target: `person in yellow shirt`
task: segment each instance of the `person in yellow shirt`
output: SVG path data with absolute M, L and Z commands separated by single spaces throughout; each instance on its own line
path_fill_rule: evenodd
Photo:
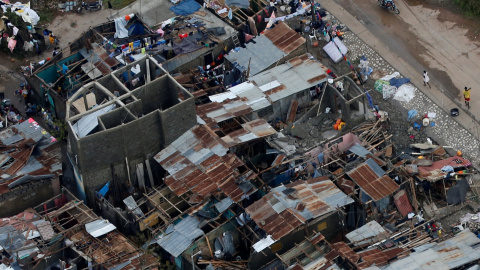
M 465 101 L 465 105 L 466 105 L 469 110 L 470 108 L 470 103 L 469 105 L 471 94 L 470 96 L 470 92 L 471 88 L 469 88 L 465 87 L 465 89 L 463 93 Z

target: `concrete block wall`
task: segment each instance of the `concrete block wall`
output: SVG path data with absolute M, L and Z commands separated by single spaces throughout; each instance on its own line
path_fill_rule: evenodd
M 164 144 L 169 145 L 179 137 L 187 130 L 194 126 L 196 123 L 196 118 L 194 106 L 195 106 L 193 98 L 190 98 L 175 106 L 167 110 L 159 112 L 161 116 L 164 136 Z
M 36 181 L 17 187 L 7 193 L 0 195 L 0 218 L 13 216 L 25 210 L 36 206 L 43 202 L 48 200 L 57 195 L 60 194 L 60 182 L 57 176 L 56 178 Z

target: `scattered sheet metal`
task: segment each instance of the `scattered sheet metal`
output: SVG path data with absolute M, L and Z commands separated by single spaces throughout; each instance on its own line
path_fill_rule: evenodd
M 363 226 L 347 234 L 346 237 L 348 240 L 356 246 L 361 246 L 367 244 L 372 243 L 383 240 L 390 235 L 377 221 L 374 220 L 369 222 Z
M 262 239 L 257 242 L 252 246 L 256 252 L 260 252 L 266 248 L 270 246 L 277 241 L 273 239 L 271 235 L 266 236 L 268 237 Z
M 404 218 L 409 213 L 413 212 L 413 209 L 411 205 L 405 190 L 400 190 L 394 197 L 394 201 L 397 208 Z
M 180 196 L 188 191 L 190 191 L 201 196 L 206 197 L 217 190 L 221 190 L 234 201 L 237 202 L 243 199 L 244 192 L 240 186 L 243 182 L 248 182 L 257 175 L 250 170 L 246 170 L 242 175 L 238 173 L 237 168 L 246 165 L 237 156 L 232 153 L 227 153 L 228 149 L 228 145 L 208 128 L 203 126 L 195 126 L 181 136 L 170 145 L 153 157 L 170 175 L 166 178 L 165 183 L 175 194 Z M 236 182 L 236 179 L 241 179 L 241 182 Z M 253 188 L 250 193 L 257 189 Z
M 73 125 L 73 129 L 79 138 L 82 138 L 86 136 L 98 126 L 98 117 L 116 108 L 116 104 L 114 104 L 105 107 L 87 115 L 81 118 Z
M 329 213 L 335 211 L 336 208 L 344 206 L 354 201 L 337 188 L 326 176 L 307 180 L 307 181 L 298 180 L 285 186 L 280 186 L 273 189 L 266 195 L 245 209 L 246 211 L 259 227 L 266 231 L 267 234 L 272 235 L 273 239 L 278 240 L 292 231 L 305 222 Z
M 55 233 L 50 222 L 44 221 L 43 222 L 39 222 L 36 226 L 37 226 L 38 231 L 44 240 L 48 240 L 52 239 L 55 235 Z
M 385 175 L 381 176 L 381 172 L 385 172 L 375 163 L 370 161 L 370 164 L 364 163 L 350 171 L 346 174 L 351 177 L 361 189 L 367 193 L 374 201 L 378 201 L 391 194 L 399 188 L 398 184 L 393 181 L 389 176 Z M 370 166 L 378 166 L 375 170 Z
M 215 204 L 215 206 L 218 212 L 221 213 L 228 209 L 234 202 L 233 201 L 230 197 L 228 197 Z
M 396 247 L 387 250 L 383 250 L 376 248 L 374 248 L 358 252 L 364 262 L 358 264 L 359 268 L 362 269 L 367 265 L 371 265 L 382 266 L 388 264 L 392 260 L 397 258 L 397 256 L 403 256 L 408 255 L 407 249 Z
M 222 138 L 223 141 L 229 145 L 229 147 L 233 147 L 240 144 L 246 143 L 253 140 L 263 138 L 277 133 L 275 129 L 268 124 L 264 119 L 258 119 L 251 121 L 241 125 L 243 128 L 230 133 Z
M 440 170 L 445 166 L 451 166 L 455 169 L 464 168 L 472 165 L 472 163 L 468 160 L 458 156 L 453 156 L 442 160 L 436 161 L 430 166 L 418 167 L 420 173 L 419 178 L 423 180 L 436 181 L 444 178 L 447 173 Z
M 259 73 L 266 69 L 280 59 L 287 55 L 287 54 L 274 45 L 272 41 L 265 36 L 261 35 L 254 39 L 255 43 L 249 43 L 245 44 L 245 48 L 240 47 L 238 53 L 237 51 L 233 51 L 224 57 L 230 62 L 238 64 L 237 68 L 241 71 L 247 70 L 250 62 L 250 75 L 254 75 Z
M 126 205 L 128 209 L 134 213 L 137 217 L 143 217 L 144 215 L 143 211 L 141 210 L 135 201 L 132 196 L 126 197 L 123 201 Z
M 349 149 L 348 150 L 357 155 L 361 157 L 366 157 L 367 154 L 372 154 L 369 151 L 358 143 L 356 143 Z
M 99 219 L 92 222 L 85 224 L 86 231 L 92 236 L 97 238 L 110 232 L 116 229 L 116 227 L 107 220 L 103 219 Z
M 275 67 L 266 71 L 250 77 L 249 80 L 260 87 L 258 88 L 266 87 L 264 92 L 272 102 L 276 102 L 297 93 L 307 90 L 311 87 L 315 86 L 324 82 L 327 80 L 327 74 L 323 71 L 321 63 L 316 60 L 309 54 L 305 54 L 291 59 L 284 64 Z M 271 87 L 275 85 L 279 85 L 273 88 Z
M 480 239 L 473 233 L 467 229 L 449 239 L 439 243 L 430 243 L 414 248 L 415 252 L 410 253 L 407 257 L 388 263 L 390 264 L 379 269 L 390 270 L 419 269 L 456 269 L 470 263 L 480 259 L 480 252 L 478 244 L 480 243 Z
M 199 227 L 200 221 L 193 217 L 187 216 L 177 224 L 173 225 L 170 225 L 164 235 L 157 236 L 157 243 L 174 257 L 178 257 L 192 244 L 194 240 L 205 234 Z
M 274 28 L 269 29 L 265 30 L 263 34 L 269 39 L 270 39 L 275 46 L 282 51 L 287 54 L 289 54 L 298 48 L 307 41 L 306 39 L 296 32 L 294 29 L 290 28 L 287 24 L 282 21 L 278 21 L 280 22 L 276 23 Z

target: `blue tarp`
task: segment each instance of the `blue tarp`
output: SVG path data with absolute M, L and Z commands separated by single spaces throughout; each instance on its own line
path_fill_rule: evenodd
M 408 119 L 406 120 L 409 120 L 416 116 L 418 112 L 416 111 L 418 110 L 413 109 L 409 111 L 408 112 Z
M 410 81 L 410 79 L 408 78 L 402 78 L 396 79 L 398 78 L 391 78 L 389 82 L 391 83 L 389 84 L 398 88 L 402 85 L 406 83 L 409 83 Z
M 194 0 L 186 0 L 181 2 L 180 3 L 180 4 L 170 7 L 170 10 L 176 14 L 177 15 L 187 16 L 188 15 L 193 13 L 197 11 L 201 8 L 201 5 L 199 4 Z
M 99 195 L 100 193 L 104 198 L 109 189 L 109 183 L 111 182 L 107 182 L 107 184 L 99 191 Z
M 144 33 L 144 28 L 142 23 L 140 22 L 136 22 L 128 28 L 128 35 L 130 36 L 134 36 L 143 35 Z

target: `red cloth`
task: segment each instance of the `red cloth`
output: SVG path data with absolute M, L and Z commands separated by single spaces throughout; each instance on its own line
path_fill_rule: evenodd
M 186 34 L 179 34 L 179 36 L 182 40 L 187 37 L 188 37 L 188 33 L 184 33 Z
M 259 15 L 257 15 L 257 22 L 260 23 L 262 19 L 263 18 Z
M 126 45 L 125 44 L 121 46 L 121 48 L 122 50 L 126 48 Z

